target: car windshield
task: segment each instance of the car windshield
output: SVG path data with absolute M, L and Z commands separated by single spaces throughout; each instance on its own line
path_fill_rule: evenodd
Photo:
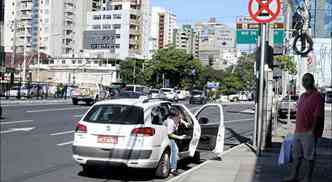
M 171 89 L 160 89 L 165 93 L 170 93 L 171 91 Z
M 143 109 L 139 107 L 123 105 L 96 105 L 90 110 L 84 119 L 84 121 L 89 122 L 95 123 L 114 124 L 144 124 L 144 117 L 143 119 L 144 114 Z
M 192 95 L 201 95 L 202 93 L 202 91 L 192 91 Z
M 128 86 L 124 89 L 127 91 L 134 91 L 134 86 Z
M 151 90 L 150 93 L 157 93 L 158 95 L 159 91 L 160 90 Z
M 289 99 L 292 101 L 296 101 L 300 98 L 297 96 L 290 96 L 290 99 L 289 96 L 287 96 L 283 98 L 283 101 L 289 101 Z

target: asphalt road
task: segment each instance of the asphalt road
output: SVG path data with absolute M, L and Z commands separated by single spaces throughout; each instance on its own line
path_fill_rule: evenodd
M 101 168 L 94 174 L 90 176 L 85 176 L 81 171 L 81 167 L 75 163 L 72 157 L 71 143 L 73 139 L 73 131 L 77 122 L 88 107 L 84 106 L 75 106 L 68 104 L 51 104 L 43 103 L 43 105 L 13 105 L 4 107 L 4 119 L 0 120 L 1 152 L 1 166 L 0 181 L 5 182 L 57 182 L 61 181 L 66 182 L 100 182 L 123 181 L 166 181 L 170 179 L 159 180 L 154 178 L 152 171 L 144 170 L 136 170 L 120 168 Z M 225 150 L 237 144 L 250 140 L 253 130 L 253 121 L 254 115 L 250 109 L 252 105 L 224 105 L 224 118 L 226 127 L 225 146 Z M 179 166 L 181 173 L 197 165 L 186 161 L 182 161 Z M 215 157 L 211 152 L 201 152 L 202 161 Z M 195 110 L 200 107 L 197 105 L 187 105 L 191 110 Z

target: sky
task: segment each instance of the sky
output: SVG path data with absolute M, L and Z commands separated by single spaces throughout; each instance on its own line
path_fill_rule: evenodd
M 243 15 L 247 15 L 247 8 L 249 0 L 151 0 L 152 6 L 160 6 L 170 10 L 176 14 L 177 18 L 177 24 L 179 25 L 188 23 L 192 24 L 198 21 L 207 21 L 211 17 L 216 17 L 218 22 L 226 24 L 232 27 L 235 27 L 235 22 L 236 16 Z

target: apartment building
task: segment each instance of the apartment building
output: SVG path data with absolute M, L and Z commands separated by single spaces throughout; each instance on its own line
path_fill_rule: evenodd
M 105 1 L 92 1 L 92 11 L 87 13 L 87 27 L 84 33 L 83 46 L 85 53 L 99 57 L 105 57 L 117 59 L 136 58 L 140 58 L 142 59 L 148 55 L 148 44 L 150 28 L 150 20 L 149 13 L 150 15 L 149 0 L 107 0 Z
M 52 57 L 63 55 L 70 55 L 78 53 L 81 42 L 76 36 L 79 35 L 77 26 L 81 26 L 84 24 L 81 18 L 77 18 L 77 14 L 81 11 L 81 16 L 83 9 L 81 6 L 85 0 L 9 0 L 5 0 L 5 30 L 4 28 L 5 37 L 4 44 L 6 52 L 13 52 L 16 48 L 16 53 L 20 53 L 25 52 L 29 54 L 39 51 Z
M 174 30 L 174 37 L 173 37 L 176 48 L 186 50 L 186 53 L 189 54 L 193 55 L 195 58 L 199 58 L 199 36 L 197 32 L 195 32 L 191 25 L 183 25 L 182 27 Z
M 173 39 L 176 27 L 176 15 L 172 12 L 171 11 L 161 7 L 152 7 L 151 14 L 151 25 L 149 41 L 149 50 L 150 56 L 149 54 L 150 58 L 156 50 L 162 48 L 166 48 L 171 45 L 173 46 L 174 44 L 174 39 Z
M 211 17 L 208 22 L 199 22 L 195 24 L 195 29 L 199 35 L 199 59 L 202 61 L 203 65 L 209 65 L 212 61 L 214 69 L 224 69 L 224 63 L 228 61 L 233 61 L 231 60 L 224 60 L 222 56 L 222 52 L 228 49 L 235 50 L 235 31 L 226 25 L 221 23 L 217 23 L 216 18 Z M 227 52 L 233 52 L 232 50 Z

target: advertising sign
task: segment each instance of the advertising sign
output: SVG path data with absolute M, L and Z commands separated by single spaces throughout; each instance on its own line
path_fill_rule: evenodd
M 84 31 L 83 44 L 84 49 L 101 50 L 109 49 L 111 52 L 115 52 L 115 41 L 116 39 L 115 34 L 116 36 L 115 30 L 105 30 L 103 31 Z

